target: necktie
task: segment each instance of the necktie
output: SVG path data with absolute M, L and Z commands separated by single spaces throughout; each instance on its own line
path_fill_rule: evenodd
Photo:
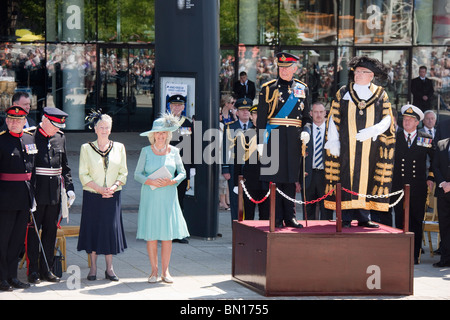
M 431 129 L 428 130 L 430 135 L 433 137 L 433 134 Z
M 246 130 L 247 128 L 247 124 L 243 124 L 243 130 Z
M 315 158 L 314 165 L 315 169 L 323 169 L 323 156 L 322 143 L 323 145 L 320 129 L 321 128 L 317 127 L 317 132 L 314 142 L 315 140 L 314 153 L 315 154 L 314 157 Z
M 412 134 L 408 133 L 407 141 L 408 145 L 408 148 L 410 148 L 411 144 L 411 135 Z

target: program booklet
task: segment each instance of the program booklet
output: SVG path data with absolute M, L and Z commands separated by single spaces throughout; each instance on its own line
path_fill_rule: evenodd
M 171 178 L 172 176 L 168 170 L 165 166 L 163 166 L 148 176 L 147 178 L 150 179 L 167 178 Z M 156 189 L 158 187 L 152 186 L 150 186 L 152 190 Z

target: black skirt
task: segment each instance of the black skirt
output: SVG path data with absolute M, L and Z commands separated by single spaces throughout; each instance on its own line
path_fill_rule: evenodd
M 121 205 L 121 200 L 120 191 L 115 192 L 113 198 L 103 198 L 100 194 L 88 192 L 84 190 L 83 192 L 82 213 L 80 225 L 80 230 L 77 249 L 79 251 L 84 250 L 88 253 L 96 252 L 98 254 L 102 254 L 107 255 L 112 254 L 114 255 L 123 252 L 127 247 L 122 218 Z

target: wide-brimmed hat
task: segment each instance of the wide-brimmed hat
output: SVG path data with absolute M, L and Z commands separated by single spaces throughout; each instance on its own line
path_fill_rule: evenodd
M 349 71 L 349 79 L 353 78 L 354 70 L 358 67 L 362 67 L 368 69 L 373 72 L 375 77 L 380 80 L 383 81 L 387 79 L 388 70 L 386 66 L 376 58 L 369 57 L 364 55 L 365 56 L 356 56 L 350 59 L 348 63 Z
M 156 119 L 153 123 L 152 129 L 148 131 L 141 133 L 140 136 L 147 136 L 151 132 L 160 132 L 167 131 L 171 132 L 175 131 L 180 127 L 178 119 L 173 115 L 169 113 L 164 113 L 160 118 Z

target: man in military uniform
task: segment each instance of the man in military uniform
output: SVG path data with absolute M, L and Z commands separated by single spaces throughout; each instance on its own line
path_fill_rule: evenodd
M 71 170 L 68 164 L 66 149 L 66 140 L 64 134 L 60 129 L 65 128 L 65 121 L 68 114 L 54 107 L 46 107 L 41 122 L 34 131 L 35 142 L 38 150 L 35 161 L 35 184 L 37 209 L 34 215 L 38 229 L 42 229 L 41 238 L 42 245 L 45 253 L 45 258 L 40 250 L 39 240 L 34 230 L 29 229 L 27 237 L 28 279 L 29 283 L 39 283 L 41 278 L 51 282 L 59 282 L 60 279 L 51 272 L 47 267 L 46 260 L 50 268 L 53 264 L 55 241 L 57 233 L 58 219 L 63 205 L 67 208 L 67 198 L 61 193 L 66 191 L 70 202 L 74 201 L 75 197 L 71 174 Z
M 186 99 L 183 95 L 172 95 L 169 99 L 170 112 L 179 119 L 179 129 L 174 132 L 170 144 L 176 146 L 182 142 L 183 146 L 179 145 L 181 155 L 183 159 L 183 163 L 186 171 L 186 178 L 177 187 L 179 203 L 184 213 L 184 200 L 186 192 L 190 187 L 190 173 L 193 162 L 193 146 L 192 148 L 193 141 L 192 137 L 193 129 L 193 122 L 186 116 L 182 114 L 185 109 Z M 188 239 L 174 239 L 175 242 L 188 243 Z M 185 138 L 190 140 L 188 141 L 183 142 Z M 189 158 L 189 162 L 185 160 Z
M 237 140 L 240 131 L 242 133 L 254 126 L 250 120 L 250 114 L 249 110 L 252 106 L 252 100 L 248 98 L 241 98 L 236 100 L 235 105 L 237 109 L 236 114 L 239 120 L 227 123 L 227 124 L 224 130 L 223 141 L 223 155 L 222 174 L 228 183 L 230 198 L 231 221 L 238 219 L 238 199 L 237 195 L 233 190 L 237 183 L 235 180 L 235 167 L 244 164 L 244 159 L 238 159 Z
M 296 185 L 299 181 L 302 156 L 301 148 L 302 143 L 307 144 L 311 133 L 311 121 L 309 99 L 309 91 L 307 85 L 293 77 L 297 69 L 296 63 L 300 59 L 296 56 L 285 52 L 281 52 L 276 55 L 279 73 L 279 78 L 268 82 L 263 85 L 259 95 L 259 102 L 257 112 L 257 132 L 264 131 L 264 147 L 268 152 L 264 151 L 264 155 L 273 156 L 268 154 L 273 150 L 278 151 L 278 171 L 274 174 L 268 174 L 264 169 L 265 165 L 262 164 L 260 180 L 268 182 L 275 182 L 278 189 L 291 198 L 295 199 Z M 298 228 L 304 227 L 295 219 L 295 203 L 281 195 L 277 192 L 276 199 L 276 227 L 283 227 L 283 221 L 286 226 Z M 274 129 L 278 131 L 278 141 L 272 138 Z
M 405 184 L 410 184 L 410 202 L 409 221 L 410 231 L 414 232 L 414 260 L 416 264 L 418 263 L 419 253 L 421 247 L 422 231 L 422 225 L 427 195 L 427 187 L 432 189 L 434 181 L 434 177 L 432 169 L 427 164 L 427 155 L 433 160 L 434 152 L 434 145 L 431 136 L 427 133 L 417 130 L 418 125 L 424 116 L 421 110 L 417 107 L 413 105 L 405 105 L 400 109 L 403 116 L 403 130 L 399 130 L 396 135 L 395 156 L 395 162 L 393 178 L 393 192 L 403 188 Z M 402 200 L 395 207 L 395 220 L 397 228 L 403 228 L 403 222 L 404 216 Z
M 33 196 L 32 175 L 34 164 L 34 158 L 37 151 L 33 136 L 27 132 L 22 130 L 26 121 L 27 112 L 19 106 L 14 105 L 6 110 L 6 117 L 5 121 L 8 129 L 0 133 L 0 255 L 0 290 L 5 291 L 11 291 L 12 287 L 17 288 L 28 288 L 30 285 L 17 279 L 17 269 L 19 260 L 19 256 L 23 247 L 28 222 L 33 204 Z

